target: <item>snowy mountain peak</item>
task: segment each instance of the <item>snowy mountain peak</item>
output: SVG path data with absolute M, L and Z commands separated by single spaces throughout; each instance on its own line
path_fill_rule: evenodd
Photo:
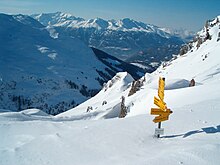
M 38 14 L 30 15 L 39 21 L 44 25 L 46 26 L 50 25 L 57 26 L 61 26 L 73 28 L 96 28 L 99 30 L 104 30 L 123 31 L 135 31 L 154 32 L 163 35 L 167 32 L 166 31 L 164 31 L 155 26 L 133 20 L 129 18 L 125 18 L 120 20 L 105 20 L 100 18 L 85 20 L 82 18 L 75 18 L 77 17 L 70 15 L 72 14 L 67 14 L 59 12 L 54 13 L 42 14 Z M 166 36 L 170 35 L 167 33 Z
M 72 23 L 77 23 L 82 21 L 86 21 L 82 18 L 73 16 L 73 15 L 60 12 L 55 12 L 57 13 L 48 13 L 34 14 L 30 16 L 34 18 L 37 20 L 42 23 L 42 24 L 46 26 L 50 25 L 55 26 L 71 26 Z
M 128 29 L 139 28 L 136 23 L 137 22 L 129 18 L 125 18 L 123 19 L 118 21 L 118 25 L 126 29 Z
M 103 29 L 107 29 L 109 24 L 108 22 L 103 19 L 99 18 L 95 18 L 97 19 L 90 19 L 84 23 L 82 24 L 84 24 L 83 27 L 86 28 L 92 28 L 90 27 L 95 28 L 99 30 Z

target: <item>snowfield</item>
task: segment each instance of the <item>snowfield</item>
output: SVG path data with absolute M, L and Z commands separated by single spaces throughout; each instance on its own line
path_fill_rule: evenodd
M 170 121 L 163 122 L 161 126 L 165 129 L 165 133 L 160 140 L 153 137 L 154 129 L 157 125 L 152 122 L 152 116 L 147 114 L 123 119 L 96 120 L 70 121 L 63 120 L 53 121 L 50 119 L 45 120 L 45 116 L 38 120 L 34 120 L 34 117 L 28 117 L 33 120 L 19 116 L 15 114 L 10 116 L 5 115 L 1 115 L 0 129 L 3 136 L 0 137 L 1 141 L 0 148 L 0 164 L 4 165 L 19 164 L 43 164 L 51 164 L 55 165 L 64 164 L 96 164 L 125 164 L 129 165 L 138 164 L 151 164 L 160 165 L 162 162 L 166 164 L 197 164 L 206 165 L 210 164 L 217 165 L 220 160 L 219 154 L 220 152 L 220 139 L 219 108 L 220 105 L 219 100 L 206 101 L 199 104 L 187 105 L 180 108 L 173 108 L 174 114 L 170 117 Z
M 118 73 L 114 78 L 104 85 L 102 90 L 95 96 L 89 100 L 70 110 L 56 116 L 50 116 L 40 110 L 35 109 L 31 109 L 19 112 L 12 112 L 5 110 L 0 110 L 0 165 L 10 165 L 14 164 L 25 165 L 58 165 L 62 164 L 69 165 L 113 165 L 159 165 L 163 164 L 170 165 L 219 165 L 220 159 L 220 80 L 220 42 L 218 41 L 219 27 L 218 19 L 214 19 L 209 25 L 209 34 L 213 37 L 203 42 L 197 49 L 197 44 L 198 40 L 193 43 L 193 47 L 186 54 L 177 56 L 177 59 L 168 62 L 159 68 L 153 74 L 147 74 L 140 80 L 141 84 L 140 89 L 130 96 L 128 96 L 133 79 L 128 73 L 124 72 Z M 156 107 L 153 103 L 153 97 L 157 95 L 158 79 L 160 76 L 166 78 L 165 95 L 165 101 L 167 105 L 173 112 L 170 116 L 168 121 L 162 122 L 162 127 L 166 131 L 159 139 L 154 137 L 154 131 L 157 126 L 152 120 L 155 116 L 150 115 L 150 108 Z M 121 96 L 125 96 L 125 104 L 128 110 L 128 115 L 124 118 L 118 118 L 120 110 Z M 189 87 L 189 83 L 193 78 L 196 83 L 194 87 Z M 207 33 L 205 27 L 199 34 L 200 37 Z M 93 107 L 88 111 L 88 107 Z

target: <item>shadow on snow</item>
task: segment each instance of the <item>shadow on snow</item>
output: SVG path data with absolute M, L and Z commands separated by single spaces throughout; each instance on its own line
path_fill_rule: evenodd
M 184 134 L 173 135 L 167 136 L 162 136 L 162 138 L 173 138 L 181 136 L 184 138 L 186 138 L 192 135 L 201 133 L 212 134 L 216 133 L 220 133 L 220 125 L 219 125 L 215 127 L 211 127 L 201 128 L 201 130 L 196 130 L 190 131 Z

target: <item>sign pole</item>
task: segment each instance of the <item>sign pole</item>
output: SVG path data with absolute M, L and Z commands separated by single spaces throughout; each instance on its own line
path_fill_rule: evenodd
M 158 129 L 161 129 L 161 122 L 159 122 L 158 125 Z M 165 84 L 165 78 L 163 77 L 162 79 Z M 160 134 L 159 135 L 158 133 L 157 138 L 160 138 Z M 164 91 L 164 86 L 163 88 L 163 93 Z M 159 86 L 158 91 L 160 87 L 161 86 Z M 160 84 L 159 83 L 159 85 L 160 85 Z M 164 97 L 164 96 L 163 95 L 163 97 Z M 162 100 L 163 102 L 163 99 Z
M 158 129 L 161 129 L 161 122 L 159 122 L 158 125 Z M 157 138 L 160 138 L 160 134 L 159 135 L 158 133 Z

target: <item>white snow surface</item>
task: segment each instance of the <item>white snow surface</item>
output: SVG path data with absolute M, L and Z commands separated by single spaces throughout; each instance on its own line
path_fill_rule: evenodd
M 176 60 L 173 60 L 158 68 L 154 73 L 146 75 L 140 80 L 144 82 L 139 91 L 128 97 L 128 94 L 133 80 L 131 76 L 125 72 L 119 73 L 111 80 L 103 86 L 103 89 L 94 97 L 75 108 L 54 117 L 47 115 L 39 110 L 31 109 L 20 112 L 13 112 L 0 110 L 0 165 L 10 165 L 15 164 L 30 165 L 58 165 L 63 164 L 70 165 L 74 164 L 81 165 L 140 165 L 159 165 L 163 164 L 170 165 L 192 165 L 196 164 L 203 165 L 219 165 L 220 159 L 220 84 L 220 60 L 219 56 L 220 50 L 220 42 L 217 40 L 219 31 L 219 22 L 208 30 L 213 39 L 205 41 L 197 50 L 195 43 L 191 51 L 182 56 L 178 56 Z M 158 77 L 165 77 L 165 101 L 167 105 L 173 112 L 168 121 L 162 122 L 162 127 L 166 132 L 158 139 L 153 137 L 157 124 L 152 122 L 155 116 L 150 115 L 150 108 L 156 107 L 153 103 L 153 97 L 157 95 Z M 128 113 L 126 117 L 122 119 L 118 118 L 122 96 L 125 96 L 125 104 L 128 109 Z M 196 81 L 195 87 L 187 87 L 192 78 Z M 93 109 L 86 113 L 88 106 Z

